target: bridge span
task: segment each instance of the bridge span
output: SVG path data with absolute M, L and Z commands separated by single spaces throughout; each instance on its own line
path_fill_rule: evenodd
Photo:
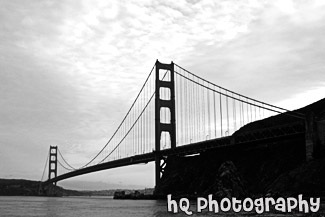
M 163 159 L 172 156 L 183 156 L 197 154 L 207 151 L 211 149 L 215 149 L 239 145 L 249 145 L 251 146 L 260 144 L 262 142 L 270 142 L 285 139 L 292 137 L 300 136 L 305 134 L 304 124 L 301 122 L 296 122 L 296 123 L 273 127 L 265 129 L 257 130 L 247 133 L 242 134 L 235 136 L 229 136 L 221 138 L 204 141 L 191 144 L 184 146 L 177 147 L 174 149 L 166 149 L 159 152 L 160 159 Z M 95 172 L 109 169 L 155 161 L 156 153 L 154 152 L 129 157 L 108 162 L 84 168 L 60 175 L 50 180 L 45 181 L 44 184 L 46 185 L 52 182 L 56 182 L 73 177 Z
M 312 158 L 314 141 L 313 136 L 307 136 L 314 134 L 313 120 L 300 113 L 291 111 L 245 96 L 212 83 L 190 72 L 174 63 L 168 64 L 162 64 L 157 60 L 136 98 L 121 123 L 103 148 L 86 164 L 78 168 L 72 167 L 63 156 L 57 147 L 51 146 L 48 158 L 48 180 L 44 181 L 44 185 L 55 184 L 59 181 L 81 175 L 98 171 L 154 161 L 156 166 L 155 170 L 156 186 L 158 185 L 165 166 L 165 159 L 172 156 L 183 156 L 197 154 L 213 149 L 232 147 L 240 145 L 257 145 L 261 142 L 270 141 L 270 142 L 297 136 L 306 136 L 306 156 L 307 160 Z M 279 123 L 256 127 L 252 130 L 241 130 L 251 125 L 276 115 L 288 117 L 288 122 Z M 58 167 L 66 171 L 58 175 Z

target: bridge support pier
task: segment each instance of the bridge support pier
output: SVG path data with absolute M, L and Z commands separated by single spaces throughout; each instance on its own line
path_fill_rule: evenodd
M 56 182 L 49 182 L 50 179 L 58 177 L 57 176 L 57 150 L 58 152 L 57 146 L 50 146 L 49 155 L 48 175 L 48 181 L 47 181 L 44 183 L 41 182 L 39 188 L 39 192 L 38 192 L 40 196 L 56 196 L 57 194 Z
M 155 96 L 155 151 L 156 155 L 155 160 L 155 181 L 156 187 L 159 186 L 160 179 L 161 177 L 161 173 L 163 169 L 161 164 L 162 156 L 160 156 L 161 144 L 161 136 L 163 132 L 169 133 L 170 139 L 170 148 L 172 149 L 176 148 L 176 137 L 175 114 L 175 93 L 174 70 L 174 63 L 169 64 L 165 64 L 161 63 L 157 59 L 155 66 L 156 79 L 155 83 L 156 87 Z M 170 114 L 170 118 L 169 122 L 161 123 L 161 108 L 169 109 Z M 170 93 L 170 99 L 161 99 L 160 92 L 161 88 L 165 88 L 169 89 Z M 165 73 L 166 76 L 161 76 L 161 73 Z M 166 79 L 162 78 L 165 77 Z
M 48 179 L 50 180 L 52 176 L 53 173 L 54 177 L 52 178 L 56 178 L 57 176 L 57 146 L 50 146 L 49 157 L 49 168 Z M 56 186 L 56 182 L 55 182 L 52 184 Z

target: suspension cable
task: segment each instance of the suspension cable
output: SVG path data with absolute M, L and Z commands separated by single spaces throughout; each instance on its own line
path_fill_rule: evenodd
M 68 168 L 63 165 L 58 159 L 57 161 L 59 164 L 60 165 L 65 169 L 69 171 L 73 171 L 73 169 Z
M 121 140 L 107 156 L 98 163 L 99 164 L 101 163 L 109 157 L 119 146 L 124 140 L 129 133 L 133 128 L 140 118 L 151 101 L 153 97 L 155 94 L 154 92 L 146 105 L 140 114 L 131 127 L 127 132 L 123 138 Z
M 211 91 L 220 95 L 220 100 L 221 102 L 221 96 L 225 96 L 227 104 L 227 130 L 229 131 L 228 103 L 228 97 L 232 99 L 248 105 L 264 109 L 277 113 L 290 112 L 288 115 L 298 118 L 303 118 L 301 113 L 293 112 L 289 110 L 285 109 L 260 101 L 253 99 L 243 95 L 237 93 L 212 83 L 188 71 L 180 66 L 175 64 L 178 68 L 192 75 L 193 79 L 185 76 L 185 73 L 180 73 L 174 70 L 174 73 L 188 80 Z M 113 148 L 111 150 L 98 164 L 99 164 L 106 160 L 113 153 L 118 149 L 124 140 L 134 128 L 140 119 L 141 117 L 141 122 L 146 122 L 146 117 L 142 117 L 147 108 L 156 93 L 155 90 L 137 118 L 135 118 L 136 113 L 132 110 L 136 104 L 148 81 L 151 76 L 154 69 L 156 65 L 154 65 L 136 97 L 124 118 L 108 141 L 100 151 L 87 163 L 78 169 L 85 168 L 95 160 L 105 149 L 113 139 L 120 129 L 131 112 L 133 119 L 135 119 L 133 124 L 129 123 L 131 125 L 127 131 L 124 125 L 123 131 L 125 135 L 121 139 L 117 145 Z M 65 159 L 59 149 L 59 154 L 63 160 L 71 169 L 66 167 L 58 160 L 60 165 L 67 170 L 77 170 L 69 164 Z M 210 96 L 207 91 L 208 109 L 208 119 L 210 119 Z M 210 120 L 208 124 L 208 131 L 210 135 L 211 131 Z M 140 153 L 145 152 L 146 146 L 140 148 Z M 205 108 L 202 104 L 204 115 L 203 122 L 205 122 Z M 141 137 L 142 133 L 146 133 L 146 129 L 142 129 L 141 125 Z M 222 106 L 220 101 L 220 112 L 222 113 Z M 180 108 L 182 105 L 182 96 L 180 100 Z M 205 132 L 205 123 L 203 123 L 204 134 Z M 42 180 L 45 172 L 46 164 L 43 173 Z M 223 135 L 222 128 L 221 124 L 221 136 Z M 166 75 L 168 70 L 167 70 L 162 80 L 164 79 Z M 134 138 L 133 140 L 133 149 L 135 149 L 134 144 Z M 184 86 L 187 88 L 187 81 Z M 219 91 L 214 88 L 219 87 Z M 49 158 L 49 154 L 46 163 L 47 164 Z M 187 110 L 189 116 L 190 114 L 189 110 Z M 194 78 L 198 78 L 196 82 Z M 238 99 L 233 95 L 237 95 Z M 119 158 L 119 154 L 117 154 L 117 158 Z M 187 100 L 187 95 L 184 99 Z M 184 133 L 187 134 L 187 129 Z M 224 94 L 222 90 L 226 91 Z M 204 91 L 203 93 L 203 100 L 204 98 Z M 215 102 L 215 95 L 213 99 Z M 222 120 L 222 114 L 221 115 L 221 122 Z M 212 87 L 208 86 L 212 84 Z M 145 95 L 149 95 L 146 92 Z M 252 118 L 252 112 L 251 114 L 251 120 Z M 200 82 L 201 79 L 202 85 Z M 255 104 L 257 103 L 261 105 Z M 186 140 L 184 137 L 184 141 Z M 228 94 L 231 93 L 232 95 Z M 190 133 L 191 135 L 191 128 Z M 199 122 L 200 125 L 200 119 Z M 126 146 L 125 149 L 126 152 Z
M 119 146 L 124 140 L 126 137 L 130 132 L 141 117 L 144 112 L 150 103 L 153 98 L 154 95 L 155 97 L 156 92 L 156 90 L 152 95 L 147 103 L 135 121 L 128 131 L 126 133 L 119 143 L 115 146 L 107 156 L 98 163 L 99 164 L 106 160 Z M 163 81 L 164 79 L 167 74 L 168 70 L 167 69 L 162 79 Z
M 46 168 L 49 160 L 49 155 L 51 154 L 48 153 L 44 168 L 41 179 L 39 183 L 39 190 L 38 188 L 39 192 L 41 192 L 42 187 L 42 183 Z
M 224 93 L 221 92 L 213 89 L 193 80 L 192 79 L 178 73 L 178 72 L 174 72 L 184 78 L 193 82 L 203 87 L 212 91 L 214 91 L 226 97 L 228 97 L 247 104 L 256 106 L 276 113 L 283 114 L 283 112 L 270 108 L 262 107 L 264 106 L 254 104 L 250 102 L 239 99 L 229 95 L 229 96 Z M 248 99 L 252 101 L 253 101 L 275 108 L 289 112 L 287 115 L 286 113 L 286 115 L 302 119 L 304 119 L 304 117 L 297 115 L 302 115 L 302 114 L 285 109 L 265 103 L 260 101 L 256 100 L 250 98 L 236 93 L 221 87 L 218 87 L 221 89 L 229 91 L 227 92 L 235 93 L 236 95 L 244 97 L 247 101 Z M 213 85 L 214 85 L 213 83 L 206 81 L 207 82 Z M 188 72 L 188 73 L 192 74 L 189 72 Z M 202 80 L 204 80 L 203 78 Z M 217 84 L 216 86 L 218 86 Z
M 233 93 L 239 96 L 243 97 L 252 101 L 254 101 L 271 107 L 282 110 L 287 112 L 291 112 L 292 114 L 292 111 L 276 106 L 260 101 L 246 96 L 235 92 L 228 89 L 222 87 L 204 79 L 194 74 L 180 66 L 175 63 L 173 64 L 177 65 L 180 68 L 187 72 L 188 73 L 204 81 L 220 88 L 231 93 Z M 294 112 L 298 115 L 300 115 L 304 116 L 303 114 L 296 112 Z M 303 117 L 296 116 L 294 117 L 301 118 Z M 184 77 L 185 78 L 191 80 L 190 78 Z M 177 72 L 176 72 L 174 73 L 179 73 Z M 192 82 L 194 82 L 193 79 Z
M 41 181 L 42 181 L 45 173 L 46 168 L 48 163 L 49 157 L 49 153 L 48 153 L 46 161 L 42 175 Z
M 138 99 L 141 93 L 150 77 L 152 73 L 154 68 L 155 68 L 155 65 L 154 65 L 149 74 L 136 98 L 132 104 L 130 108 L 120 124 L 109 140 L 101 150 L 87 163 L 83 166 L 80 168 L 83 168 L 87 166 L 95 160 L 99 155 L 104 150 L 114 137 L 117 133 L 128 116 Z
M 58 152 L 61 157 L 63 160 L 71 169 L 76 170 L 76 168 L 72 167 L 65 159 L 61 153 L 58 147 Z

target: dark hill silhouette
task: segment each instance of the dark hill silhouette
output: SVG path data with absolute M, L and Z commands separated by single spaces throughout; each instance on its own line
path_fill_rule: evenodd
M 237 136 L 264 128 L 288 124 L 295 122 L 305 123 L 304 119 L 293 117 L 297 115 L 313 113 L 318 125 L 323 145 L 318 150 L 317 158 L 310 162 L 306 162 L 305 157 L 305 139 L 304 135 L 297 136 L 277 141 L 271 141 L 261 142 L 253 147 L 239 145 L 235 147 L 228 147 L 206 151 L 197 156 L 185 157 L 175 157 L 167 159 L 167 164 L 161 179 L 161 185 L 156 189 L 156 193 L 160 195 L 172 194 L 176 196 L 180 196 L 195 197 L 199 195 L 205 196 L 209 194 L 214 194 L 217 198 L 233 196 L 242 197 L 248 196 L 275 195 L 294 195 L 302 193 L 311 196 L 321 195 L 325 196 L 325 170 L 324 147 L 325 98 L 314 103 L 292 112 L 285 114 L 281 114 L 248 124 L 233 134 Z M 223 176 L 220 174 L 228 174 Z

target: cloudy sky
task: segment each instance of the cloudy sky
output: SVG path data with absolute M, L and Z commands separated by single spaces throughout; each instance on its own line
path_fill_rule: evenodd
M 325 97 L 325 0 L 280 0 L 276 1 L 250 0 L 237 1 L 225 0 L 181 0 L 177 1 L 161 0 L 124 1 L 56 0 L 0 0 L 0 178 L 20 178 L 40 180 L 50 144 L 58 145 L 69 162 L 76 166 L 84 164 L 105 144 L 127 111 L 157 58 L 166 63 L 173 61 L 187 69 L 219 85 L 260 100 L 290 109 L 295 109 Z M 111 170 L 73 178 L 74 181 L 98 181 L 128 185 L 132 184 L 150 187 L 154 186 L 154 166 L 150 164 Z

